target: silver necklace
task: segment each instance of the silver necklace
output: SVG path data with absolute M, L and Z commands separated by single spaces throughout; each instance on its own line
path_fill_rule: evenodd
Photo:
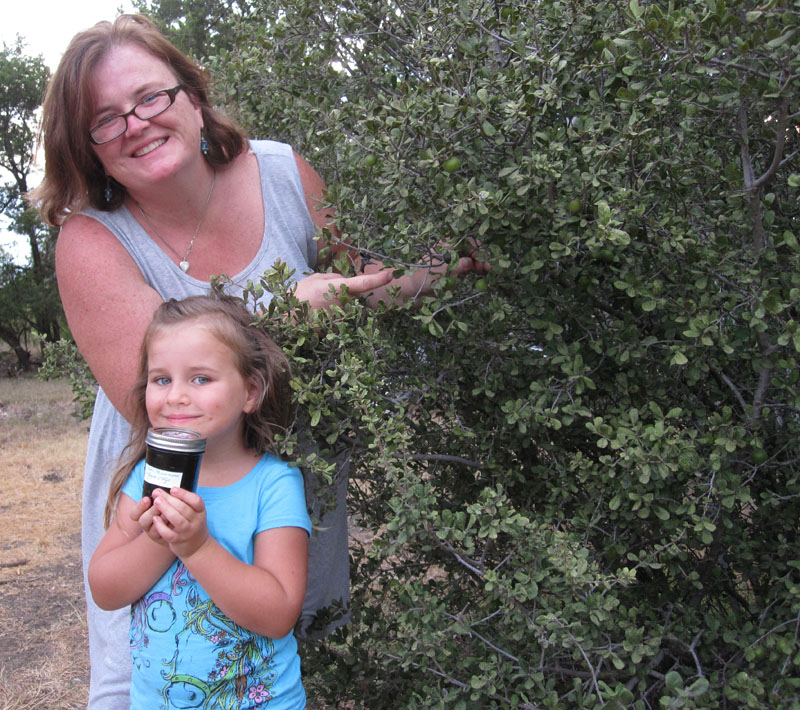
M 217 174 L 215 169 L 213 175 L 212 182 L 204 204 L 200 219 L 195 230 L 188 247 L 183 257 L 179 262 L 179 266 L 184 273 L 188 272 L 190 265 L 188 258 L 205 217 L 215 185 Z M 160 241 L 171 249 L 176 256 L 180 256 L 178 252 L 163 238 L 148 217 L 139 203 L 134 200 L 139 210 L 147 224 Z

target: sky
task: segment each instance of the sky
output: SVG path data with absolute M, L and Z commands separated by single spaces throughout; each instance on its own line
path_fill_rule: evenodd
M 67 44 L 74 34 L 102 20 L 112 20 L 117 16 L 119 7 L 128 12 L 133 8 L 129 0 L 79 0 L 75 2 L 64 2 L 64 0 L 4 0 L 0 25 L 0 41 L 10 44 L 14 41 L 17 34 L 22 35 L 28 43 L 26 53 L 33 56 L 42 55 L 50 68 L 54 70 Z
M 0 42 L 10 45 L 14 43 L 17 35 L 22 35 L 26 43 L 25 54 L 32 56 L 41 55 L 51 70 L 55 69 L 69 41 L 76 33 L 89 27 L 102 20 L 114 20 L 120 8 L 124 11 L 132 11 L 131 0 L 79 0 L 75 3 L 62 0 L 3 0 L 0 12 Z M 17 261 L 21 258 L 21 250 L 15 243 L 16 237 L 4 231 L 0 224 L 0 247 L 11 253 Z

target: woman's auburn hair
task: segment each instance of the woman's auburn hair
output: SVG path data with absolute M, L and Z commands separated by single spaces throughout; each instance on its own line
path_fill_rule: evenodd
M 247 148 L 247 139 L 242 129 L 210 106 L 208 94 L 209 76 L 203 68 L 173 45 L 147 16 L 140 14 L 123 14 L 112 23 L 105 21 L 79 33 L 72 39 L 48 85 L 44 100 L 40 143 L 44 145 L 45 173 L 42 183 L 28 194 L 28 202 L 38 209 L 43 220 L 53 226 L 59 226 L 69 216 L 89 206 L 107 212 L 121 206 L 126 193 L 124 186 L 107 177 L 101 163 L 93 151 L 89 136 L 93 111 L 91 80 L 97 65 L 113 48 L 125 45 L 137 45 L 168 66 L 193 103 L 201 108 L 205 134 L 208 144 L 207 162 L 214 167 L 224 166 Z M 107 184 L 111 186 L 111 200 L 106 200 L 105 193 Z

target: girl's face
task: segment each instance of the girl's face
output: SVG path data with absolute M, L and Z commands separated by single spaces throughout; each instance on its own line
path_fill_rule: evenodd
M 157 116 L 144 121 L 133 115 L 127 117 L 127 130 L 121 136 L 101 145 L 91 145 L 107 173 L 135 194 L 140 189 L 174 175 L 183 167 L 203 160 L 200 148 L 200 132 L 203 124 L 200 107 L 194 105 L 186 91 L 182 90 L 176 95 L 174 104 Z M 127 112 L 142 99 L 157 91 L 174 87 L 179 81 L 167 65 L 137 45 L 123 45 L 114 48 L 100 61 L 94 71 L 90 84 L 93 98 L 91 125 L 96 125 L 102 118 Z
M 208 330 L 202 322 L 195 320 L 165 329 L 152 337 L 147 351 L 148 363 L 146 393 L 146 410 L 152 427 L 180 427 L 195 430 L 208 439 L 208 448 L 214 447 L 220 453 L 220 446 L 243 448 L 242 431 L 243 414 L 255 411 L 260 393 L 258 384 L 244 380 L 235 364 L 234 353 Z

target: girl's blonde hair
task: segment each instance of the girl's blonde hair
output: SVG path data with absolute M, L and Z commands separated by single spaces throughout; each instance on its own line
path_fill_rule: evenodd
M 291 421 L 290 365 L 287 358 L 281 349 L 262 327 L 253 326 L 254 318 L 240 299 L 220 294 L 193 296 L 181 300 L 171 299 L 161 304 L 155 313 L 142 342 L 138 377 L 128 397 L 134 411 L 128 441 L 112 477 L 105 512 L 105 526 L 109 525 L 122 487 L 134 467 L 145 456 L 145 440 L 149 425 L 145 403 L 145 397 L 148 378 L 148 349 L 154 337 L 177 325 L 197 321 L 232 352 L 235 367 L 244 380 L 258 384 L 261 394 L 260 399 L 254 411 L 243 416 L 243 444 L 247 450 L 263 453 L 273 449 L 276 434 L 287 429 Z
M 45 175 L 42 183 L 27 195 L 29 203 L 37 207 L 43 220 L 52 226 L 59 226 L 69 215 L 91 206 L 99 210 L 114 210 L 121 206 L 126 194 L 125 186 L 108 178 L 90 143 L 89 134 L 94 102 L 91 85 L 95 69 L 111 50 L 119 46 L 130 45 L 142 48 L 169 68 L 194 104 L 201 108 L 205 134 L 208 144 L 207 162 L 216 168 L 228 163 L 247 148 L 247 140 L 241 127 L 210 107 L 208 91 L 209 83 L 207 72 L 168 41 L 147 16 L 138 14 L 120 15 L 114 22 L 101 22 L 78 34 L 72 39 L 48 85 L 43 104 L 43 115 L 40 139 L 44 146 Z M 110 199 L 105 198 L 106 185 L 111 188 Z M 200 151 L 200 135 L 196 149 Z

